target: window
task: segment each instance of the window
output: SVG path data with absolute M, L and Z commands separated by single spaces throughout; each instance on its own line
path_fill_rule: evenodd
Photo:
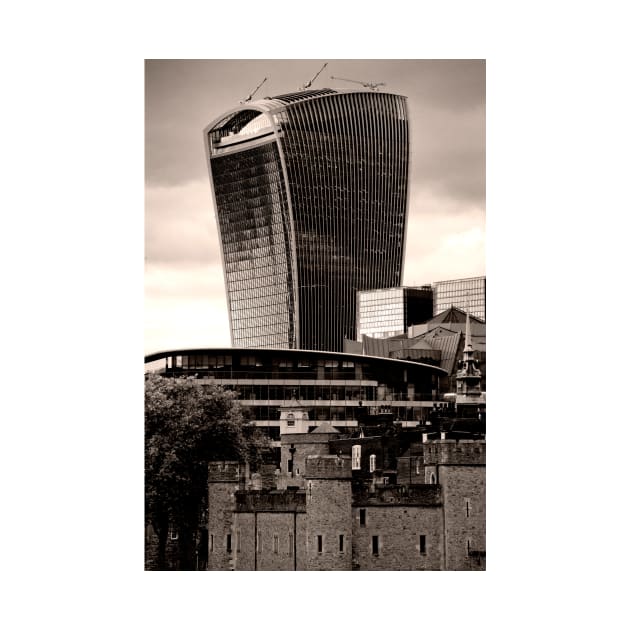
M 467 519 L 470 515 L 471 511 L 471 502 L 469 498 L 466 498 L 464 499 L 465 503 L 465 511 Z
M 227 552 L 231 552 L 232 550 L 232 538 L 231 534 L 227 534 L 226 545 Z
M 380 536 L 376 535 L 372 537 L 372 554 L 374 555 L 378 555 L 379 553 L 379 537 Z
M 426 554 L 426 535 L 420 535 L 419 538 L 419 548 L 420 554 Z
M 359 515 L 360 525 L 361 527 L 365 527 L 366 523 L 366 509 L 363 508 L 359 510 Z
M 361 445 L 352 445 L 352 470 L 361 470 Z
M 273 539 L 273 548 L 274 554 L 278 554 L 279 552 L 279 538 L 277 534 L 274 534 Z
M 340 553 L 344 553 L 344 535 L 339 535 L 339 551 Z
M 209 539 L 209 551 L 212 552 L 214 551 L 214 535 L 212 534 L 210 534 Z
M 370 472 L 374 472 L 376 468 L 376 456 L 375 454 L 371 454 L 369 458 L 369 470 Z
M 436 477 L 434 473 L 433 472 L 430 474 L 429 483 L 432 484 L 436 484 Z
M 317 547 L 318 553 L 322 553 L 323 551 L 323 537 L 320 535 L 318 535 L 317 538 Z

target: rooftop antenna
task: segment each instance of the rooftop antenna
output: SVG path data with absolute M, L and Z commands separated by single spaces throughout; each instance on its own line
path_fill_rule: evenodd
M 373 91 L 378 91 L 378 86 L 385 86 L 386 84 L 382 82 L 376 83 L 364 82 L 350 79 L 331 76 L 331 79 L 336 80 L 341 80 L 360 84 L 364 87 L 371 89 Z
M 322 67 L 315 75 L 315 76 L 301 87 L 301 90 L 305 90 L 310 87 L 311 87 L 312 84 L 321 73 L 327 65 L 327 61 Z
M 245 99 L 240 101 L 241 104 L 251 101 L 252 97 L 255 95 L 262 85 L 266 82 L 267 78 L 266 76 L 261 83 L 257 86 L 253 92 L 248 95 Z

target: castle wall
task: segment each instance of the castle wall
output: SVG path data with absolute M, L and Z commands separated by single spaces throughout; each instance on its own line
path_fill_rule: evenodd
M 485 467 L 440 466 L 439 477 L 444 493 L 444 529 L 446 551 L 445 570 L 485 570 L 485 522 L 486 518 L 485 505 Z
M 307 487 L 306 492 L 306 570 L 352 570 L 352 531 L 351 520 L 352 488 L 351 483 L 352 475 L 350 458 L 333 456 L 311 457 L 306 460 Z M 340 543 L 340 536 L 343 536 L 343 549 Z
M 441 508 L 437 505 L 432 507 L 403 505 L 382 505 L 384 506 L 354 507 L 352 511 L 354 570 L 389 570 L 394 571 L 417 570 L 442 570 L 441 562 L 443 545 Z M 378 554 L 373 553 L 373 536 L 378 536 Z M 363 527 L 360 523 L 360 509 L 365 509 L 366 520 Z M 425 550 L 421 552 L 420 536 L 425 536 Z
M 233 512 L 235 504 L 235 492 L 243 485 L 246 473 L 245 465 L 235 462 L 211 462 L 208 467 L 208 570 L 232 570 L 232 553 L 228 547 L 234 548 L 236 542 L 232 528 Z
M 444 440 L 437 442 L 430 442 L 424 445 L 427 479 L 433 473 L 438 484 L 442 487 L 444 506 L 444 520 L 443 527 L 445 547 L 445 570 L 485 570 L 485 525 L 486 521 L 485 502 L 485 441 L 467 441 Z

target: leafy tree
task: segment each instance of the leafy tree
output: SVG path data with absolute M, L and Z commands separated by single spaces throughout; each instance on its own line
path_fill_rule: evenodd
M 179 551 L 178 566 L 179 570 L 192 570 L 194 566 L 195 541 L 199 534 L 199 525 L 207 500 L 207 484 L 208 462 L 217 459 L 248 461 L 255 466 L 267 441 L 243 415 L 234 393 L 212 385 L 202 385 L 194 379 L 176 379 L 150 375 L 145 380 L 145 522 L 152 525 L 158 536 L 158 569 L 166 568 L 166 546 L 169 526 L 177 529 Z

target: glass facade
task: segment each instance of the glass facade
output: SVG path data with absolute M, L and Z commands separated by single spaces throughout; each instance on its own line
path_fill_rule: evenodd
M 448 309 L 452 306 L 468 312 L 479 319 L 486 321 L 486 276 L 476 277 L 437 282 L 433 284 L 434 306 L 434 316 Z
M 408 133 L 406 98 L 393 94 L 325 89 L 299 92 L 248 103 L 207 127 L 208 153 L 222 246 L 233 345 L 237 347 L 268 347 L 342 351 L 344 339 L 356 338 L 357 291 L 390 287 L 401 283 L 407 207 Z
M 421 323 L 433 317 L 433 293 L 430 286 L 417 288 L 397 287 L 381 290 L 359 292 L 357 296 L 357 338 L 360 342 L 363 334 L 376 338 L 385 338 L 407 333 L 408 326 Z
M 280 411 L 290 405 L 303 406 L 309 410 L 309 417 L 314 427 L 328 421 L 340 430 L 356 427 L 361 418 L 386 412 L 407 426 L 413 426 L 427 418 L 439 396 L 439 378 L 447 373 L 437 367 L 420 363 L 368 356 L 295 350 L 241 349 L 202 349 L 166 351 L 144 357 L 147 370 L 168 377 L 193 377 L 205 384 L 219 385 L 236 392 L 242 406 L 259 427 L 267 427 L 273 437 L 280 426 Z

